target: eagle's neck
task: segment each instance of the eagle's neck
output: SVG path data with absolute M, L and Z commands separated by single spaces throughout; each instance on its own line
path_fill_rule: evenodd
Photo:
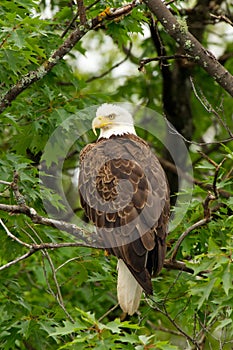
M 109 138 L 114 135 L 117 136 L 121 136 L 125 134 L 131 134 L 136 135 L 136 133 L 135 129 L 133 125 L 112 125 L 111 128 L 102 128 L 100 131 L 99 139 L 104 138 Z

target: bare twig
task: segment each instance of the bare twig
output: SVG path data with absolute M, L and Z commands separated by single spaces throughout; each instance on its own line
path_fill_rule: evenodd
M 13 260 L 1 266 L 0 267 L 0 271 L 1 271 L 10 267 L 13 265 L 14 265 L 21 261 L 26 259 L 31 256 L 31 255 L 35 253 L 35 250 L 34 249 L 30 249 L 28 252 Z
M 10 267 L 11 266 L 16 264 L 20 261 L 26 259 L 41 249 L 44 253 L 46 249 L 51 249 L 67 247 L 90 247 L 92 246 L 82 243 L 75 242 L 57 243 L 43 243 L 43 242 L 39 244 L 35 243 L 34 239 L 30 238 L 32 239 L 34 243 L 29 244 L 21 240 L 11 233 L 4 223 L 3 223 L 2 219 L 0 219 L 0 223 L 9 237 L 16 242 L 25 247 L 29 249 L 29 251 L 28 252 L 5 264 L 0 267 L 0 271 Z
M 216 199 L 216 197 L 215 196 L 210 193 L 212 192 L 208 192 L 208 193 L 203 203 L 204 215 L 204 216 L 208 223 L 211 219 L 211 209 L 210 211 L 209 205 L 211 201 Z
M 205 159 L 212 165 L 216 168 L 218 165 L 215 161 L 214 161 L 207 155 L 203 152 L 201 151 L 197 152 L 200 153 L 204 159 Z
M 56 272 L 52 259 L 46 249 L 41 249 L 42 254 L 42 258 L 46 258 L 49 264 L 52 274 L 53 280 L 56 288 L 56 292 L 55 294 L 50 284 L 49 277 L 48 279 L 47 273 L 46 266 L 43 262 L 44 275 L 50 292 L 56 300 L 61 308 L 72 323 L 74 323 L 74 321 L 72 317 L 66 309 L 64 303 L 59 284 L 57 279 Z M 40 237 L 36 231 L 31 225 L 27 224 L 27 225 L 32 231 L 39 241 L 43 244 L 43 242 Z M 35 239 L 25 230 L 23 230 L 30 238 L 33 242 L 35 244 L 37 243 Z
M 94 81 L 94 80 L 102 78 L 107 75 L 113 70 L 121 65 L 129 58 L 131 50 L 132 44 L 131 44 L 127 54 L 123 60 L 122 58 L 122 60 L 111 67 L 106 71 L 101 74 L 97 76 L 93 76 L 93 77 L 87 79 L 86 82 L 87 83 Z
M 170 329 L 160 326 L 156 326 L 149 320 L 146 321 L 146 322 L 153 330 L 158 331 L 159 331 L 167 333 L 178 336 L 183 336 L 183 334 L 178 331 L 172 330 L 174 329 Z
M 200 146 L 204 146 L 214 144 L 218 144 L 231 142 L 233 140 L 233 136 L 230 137 L 226 139 L 218 141 L 204 142 L 199 142 L 191 141 L 186 138 L 176 130 L 168 120 L 165 116 L 164 119 L 166 121 L 168 129 L 168 133 L 170 133 L 176 135 L 177 135 L 185 141 L 186 143 L 195 145 Z
M 77 10 L 76 14 L 74 15 L 70 22 L 62 33 L 61 36 L 61 38 L 64 38 L 67 33 L 74 24 L 79 15 L 79 11 Z
M 148 296 L 149 300 L 154 304 L 150 305 L 153 309 L 162 314 L 167 318 L 179 333 L 179 335 L 181 335 L 183 336 L 189 341 L 196 346 L 196 349 L 200 350 L 199 344 L 198 343 L 196 339 L 192 337 L 181 328 L 176 321 L 172 318 L 167 310 L 165 303 L 164 305 L 163 303 L 162 308 L 158 307 L 156 302 L 153 299 L 153 297 L 149 297 Z
M 192 78 L 190 76 L 190 80 L 193 91 L 196 97 L 208 113 L 213 113 L 218 120 L 219 122 L 225 129 L 228 133 L 231 138 L 233 138 L 233 134 L 231 130 L 228 126 L 223 120 L 219 114 L 212 106 L 205 96 L 203 92 L 200 90 L 199 92 L 201 96 L 199 96 L 196 89 Z
M 170 258 L 171 261 L 175 261 L 179 248 L 183 241 L 187 236 L 188 234 L 197 228 L 206 224 L 210 221 L 211 221 L 211 215 L 210 202 L 217 199 L 219 195 L 219 191 L 216 186 L 218 177 L 219 171 L 222 165 L 225 160 L 225 158 L 218 164 L 216 163 L 207 156 L 204 153 L 203 155 L 210 163 L 211 164 L 215 166 L 215 173 L 212 188 L 214 195 L 209 191 L 203 203 L 204 214 L 204 218 L 195 223 L 182 233 L 176 243 Z
M 188 235 L 191 232 L 197 228 L 206 224 L 211 219 L 207 218 L 203 218 L 205 219 L 202 219 L 192 225 L 186 230 L 183 232 L 177 241 L 172 253 L 170 260 L 173 261 L 175 260 L 180 246 L 183 241 Z
M 30 249 L 32 249 L 32 246 L 29 244 L 25 242 L 24 242 L 11 233 L 4 223 L 0 217 L 0 223 L 4 229 L 7 234 L 7 236 L 11 238 L 11 239 L 24 246 Z
M 6 185 L 7 186 L 11 186 L 12 183 L 7 181 L 1 180 L 0 179 L 0 184 Z
M 159 160 L 163 167 L 168 170 L 174 173 L 174 174 L 178 174 L 179 172 L 179 176 L 180 176 L 187 181 L 192 184 L 194 184 L 206 190 L 213 191 L 214 191 L 213 185 L 203 182 L 191 176 L 176 165 L 163 158 L 160 157 Z M 230 198 L 231 194 L 225 190 L 222 189 L 218 189 L 218 193 L 223 197 L 226 198 Z M 202 154 L 202 152 L 200 152 L 198 153 Z
M 194 57 L 187 55 L 176 54 L 174 55 L 162 56 L 152 57 L 154 58 L 143 59 L 141 60 L 139 65 L 138 70 L 141 71 L 143 70 L 145 65 L 154 61 L 158 61 L 161 62 L 169 60 L 177 59 L 181 59 L 194 60 Z
M 210 13 L 210 17 L 211 17 L 218 20 L 220 23 L 221 21 L 226 23 L 232 26 L 233 26 L 233 23 L 227 16 L 223 15 L 217 15 Z
M 100 322 L 113 311 L 119 306 L 119 303 L 118 303 L 111 308 L 98 319 L 98 322 Z
M 218 164 L 210 158 L 204 153 L 200 151 L 199 152 L 202 156 L 204 158 L 212 165 L 215 167 L 215 173 L 212 187 L 216 200 L 219 196 L 220 190 L 217 189 L 217 180 L 219 173 L 219 171 L 224 162 L 225 162 L 226 158 L 225 158 Z

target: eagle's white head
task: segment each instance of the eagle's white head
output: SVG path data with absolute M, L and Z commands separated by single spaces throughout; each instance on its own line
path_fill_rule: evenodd
M 99 107 L 96 112 L 96 116 L 92 123 L 92 128 L 95 135 L 96 135 L 96 129 L 100 128 L 100 133 L 99 138 L 108 138 L 114 135 L 132 134 L 136 135 L 133 118 L 131 114 L 125 109 L 117 105 L 105 103 Z

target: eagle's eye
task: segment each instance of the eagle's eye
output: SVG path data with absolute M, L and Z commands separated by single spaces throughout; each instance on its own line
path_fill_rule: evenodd
M 113 120 L 115 118 L 115 114 L 111 114 L 108 116 L 109 120 Z

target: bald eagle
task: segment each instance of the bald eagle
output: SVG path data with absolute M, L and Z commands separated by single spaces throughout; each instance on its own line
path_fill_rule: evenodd
M 158 160 L 146 142 L 136 135 L 132 115 L 125 109 L 117 105 L 105 103 L 98 108 L 92 124 L 93 131 L 97 136 L 96 129 L 101 129 L 97 141 L 84 147 L 80 154 L 79 192 L 81 205 L 90 221 L 95 225 L 97 234 L 102 247 L 110 254 L 115 255 L 118 259 L 118 271 L 117 294 L 120 307 L 127 314 L 132 315 L 137 311 L 143 290 L 148 296 L 153 294 L 151 278 L 159 273 L 163 266 L 166 249 L 165 241 L 167 234 L 169 215 L 169 190 L 165 174 Z

